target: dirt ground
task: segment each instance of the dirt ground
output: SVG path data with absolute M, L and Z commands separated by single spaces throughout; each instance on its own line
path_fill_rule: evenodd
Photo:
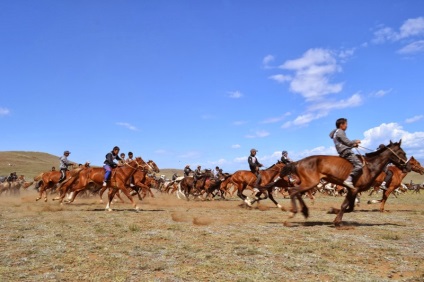
M 306 221 L 299 213 L 292 221 L 292 227 L 283 226 L 289 213 L 276 208 L 268 199 L 253 208 L 243 207 L 240 199 L 205 201 L 191 201 L 179 200 L 173 195 L 156 194 L 156 198 L 148 198 L 139 203 L 142 210 L 136 213 L 129 203 L 113 203 L 113 212 L 107 212 L 97 198 L 79 198 L 71 205 L 60 205 L 56 202 L 35 202 L 35 191 L 22 191 L 18 197 L 0 196 L 0 281 L 340 281 L 424 281 L 424 195 L 416 194 L 401 195 L 397 198 L 391 197 L 386 205 L 387 213 L 379 213 L 378 205 L 368 205 L 367 201 L 381 196 L 362 196 L 360 205 L 353 213 L 345 214 L 343 228 L 335 228 L 332 223 L 336 215 L 327 213 L 331 207 L 340 207 L 343 198 L 318 195 L 314 205 L 309 198 L 305 200 L 310 209 L 310 216 Z M 289 200 L 279 196 L 278 200 L 285 208 L 289 208 Z

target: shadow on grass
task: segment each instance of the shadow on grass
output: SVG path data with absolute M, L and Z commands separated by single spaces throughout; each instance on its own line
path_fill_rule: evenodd
M 137 211 L 134 209 L 113 209 L 112 213 L 113 212 L 133 212 L 137 213 L 142 212 L 162 212 L 167 210 L 159 209 L 141 209 L 138 211 Z M 96 209 L 86 210 L 87 211 L 102 212 L 106 212 L 106 211 L 103 207 L 103 209 L 98 208 L 100 209 Z
M 290 223 L 290 227 L 305 227 L 326 226 L 338 229 L 349 227 L 360 227 L 365 226 L 363 227 L 385 226 L 403 227 L 408 226 L 403 224 L 387 223 L 364 223 L 352 221 L 343 221 L 342 226 L 338 227 L 335 226 L 333 222 L 313 221 L 303 221 L 301 222 L 297 221 L 293 221 L 291 222 Z M 284 224 L 283 220 L 278 222 L 265 222 L 268 224 L 273 224 L 282 225 Z

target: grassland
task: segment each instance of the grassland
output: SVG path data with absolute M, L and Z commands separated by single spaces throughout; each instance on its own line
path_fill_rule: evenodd
M 17 197 L 0 197 L 0 281 L 303 281 L 424 281 L 424 217 L 423 194 L 407 194 L 390 199 L 386 207 L 390 212 L 382 213 L 377 211 L 378 207 L 365 204 L 370 199 L 375 199 L 380 196 L 362 196 L 362 203 L 353 213 L 345 214 L 343 228 L 334 228 L 332 222 L 335 216 L 326 212 L 332 207 L 339 207 L 343 198 L 319 195 L 313 205 L 308 199 L 311 217 L 305 221 L 299 214 L 294 218 L 291 227 L 284 227 L 283 222 L 289 214 L 274 207 L 271 202 L 265 201 L 252 209 L 240 206 L 241 201 L 235 198 L 224 201 L 191 201 L 179 200 L 173 195 L 156 194 L 156 198 L 147 198 L 140 203 L 142 211 L 137 213 L 126 203 L 113 203 L 114 212 L 104 212 L 105 205 L 99 203 L 97 197 L 79 198 L 71 205 L 59 205 L 55 202 L 35 202 L 35 190 L 27 190 Z M 288 208 L 289 201 L 280 197 L 278 201 Z

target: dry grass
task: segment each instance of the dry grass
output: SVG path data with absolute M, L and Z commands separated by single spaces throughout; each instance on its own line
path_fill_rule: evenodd
M 276 208 L 268 201 L 263 201 L 260 206 L 249 209 L 240 207 L 241 201 L 236 199 L 224 201 L 189 201 L 179 200 L 174 196 L 158 194 L 156 198 L 145 199 L 140 205 L 143 210 L 137 213 L 127 204 L 114 203 L 114 212 L 104 212 L 105 204 L 99 204 L 97 198 L 77 199 L 74 204 L 61 206 L 54 202 L 35 202 L 35 191 L 25 191 L 17 198 L 0 197 L 0 281 L 300 281 L 424 281 L 424 211 L 422 195 L 410 194 L 390 199 L 386 207 L 390 212 L 380 213 L 377 206 L 363 204 L 353 213 L 344 215 L 345 228 L 333 228 L 334 215 L 326 213 L 332 207 L 340 207 L 342 198 L 319 196 L 313 206 L 308 199 L 311 217 L 306 221 L 298 214 L 294 219 L 290 228 L 282 225 L 288 214 Z M 279 198 L 280 202 L 287 208 L 290 201 Z M 363 196 L 362 203 L 366 203 L 369 197 Z

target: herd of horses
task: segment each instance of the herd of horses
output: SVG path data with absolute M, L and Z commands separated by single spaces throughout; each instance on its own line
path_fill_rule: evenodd
M 260 171 L 262 179 L 259 187 L 259 191 L 252 199 L 245 195 L 246 189 L 252 189 L 256 180 L 256 175 L 248 170 L 240 170 L 230 174 L 221 174 L 215 178 L 210 171 L 206 171 L 196 182 L 193 177 L 181 177 L 168 183 L 163 179 L 156 179 L 149 174 L 161 172 L 154 161 L 150 160 L 146 162 L 140 157 L 114 169 L 106 187 L 102 186 L 104 175 L 104 169 L 100 167 L 80 167 L 67 172 L 67 176 L 65 180 L 57 189 L 59 196 L 53 199 L 62 203 L 67 195 L 71 195 L 68 202 L 72 203 L 77 195 L 81 192 L 89 190 L 99 191 L 100 197 L 108 189 L 108 201 L 105 209 L 111 211 L 111 203 L 115 196 L 120 197 L 120 193 L 124 194 L 130 201 L 135 210 L 140 209 L 132 196 L 137 195 L 140 201 L 149 193 L 153 196 L 150 189 L 153 185 L 161 191 L 167 193 L 175 192 L 187 199 L 199 197 L 206 198 L 212 198 L 218 194 L 222 199 L 230 192 L 228 187 L 234 187 L 238 197 L 249 207 L 255 202 L 268 198 L 278 207 L 283 208 L 274 198 L 274 191 L 278 188 L 287 191 L 291 201 L 290 213 L 284 225 L 290 225 L 290 221 L 297 213 L 299 209 L 306 219 L 309 215 L 309 210 L 302 196 L 307 193 L 312 197 L 312 193 L 320 183 L 331 183 L 346 192 L 340 209 L 336 210 L 337 215 L 333 223 L 340 227 L 344 213 L 353 212 L 357 195 L 374 187 L 379 187 L 385 178 L 384 168 L 390 163 L 389 169 L 393 172 L 393 177 L 382 197 L 379 211 L 384 211 L 384 206 L 390 194 L 401 185 L 404 178 L 411 170 L 424 175 L 424 169 L 418 161 L 413 157 L 408 160 L 406 154 L 402 148 L 401 141 L 391 143 L 384 147 L 360 157 L 363 162 L 362 172 L 358 178 L 354 180 L 355 189 L 344 187 L 343 183 L 352 169 L 352 165 L 346 160 L 338 156 L 318 155 L 310 156 L 295 162 L 285 164 L 278 162 L 270 167 Z M 43 172 L 34 179 L 39 191 L 38 201 L 43 197 L 47 202 L 47 190 L 56 186 L 60 176 L 60 172 L 55 171 Z

